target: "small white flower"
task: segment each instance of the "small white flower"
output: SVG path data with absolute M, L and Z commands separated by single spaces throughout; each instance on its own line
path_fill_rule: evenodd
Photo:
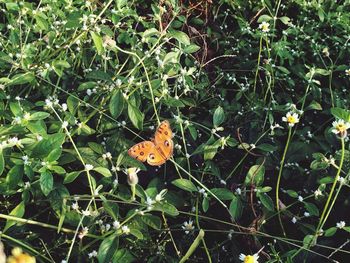
M 345 74 L 348 76 L 350 76 L 350 68 L 345 70 Z
M 130 230 L 128 226 L 124 225 L 125 226 L 121 226 L 123 227 L 121 228 L 123 233 L 127 235 L 128 234 L 130 233 Z
M 119 79 L 117 79 L 116 82 L 116 84 L 118 87 L 122 85 L 122 81 Z
M 120 222 L 116 220 L 113 222 L 113 228 L 117 230 L 118 229 L 120 228 Z
M 78 236 L 79 238 L 80 239 L 81 239 L 87 234 L 89 230 L 88 227 L 83 227 L 82 231 L 80 232 Z
M 90 258 L 97 257 L 97 253 L 98 254 L 96 250 L 93 250 L 92 252 L 88 254 L 89 259 Z
M 346 180 L 345 179 L 345 178 L 340 176 L 338 179 L 338 181 L 342 186 L 344 184 Z
M 192 220 L 187 221 L 189 222 L 185 221 L 183 224 L 182 229 L 184 229 L 186 234 L 187 234 L 192 230 L 194 229 L 193 222 Z
M 323 195 L 321 190 L 318 189 L 314 191 L 314 194 L 316 198 Z
M 65 103 L 64 102 L 61 106 L 63 111 L 66 111 L 68 108 L 67 104 Z
M 23 115 L 23 119 L 28 120 L 26 121 L 30 120 L 31 115 L 29 115 L 31 114 L 27 112 Z
M 93 165 L 89 164 L 85 164 L 85 170 L 88 171 L 92 170 L 94 168 Z
M 241 188 L 237 188 L 235 192 L 239 195 L 241 195 L 242 191 L 241 192 Z
M 147 198 L 145 202 L 147 206 L 148 209 L 151 209 L 152 208 L 154 203 L 155 203 L 155 201 L 151 199 L 151 198 L 147 196 Z
M 53 102 L 49 99 L 45 99 L 45 103 L 47 107 L 51 108 L 53 106 Z
M 341 221 L 337 223 L 336 222 L 336 227 L 340 229 L 344 228 L 346 225 L 345 221 Z
M 66 129 L 67 128 L 69 123 L 67 121 L 63 121 L 62 124 L 61 128 L 62 127 L 64 129 Z
M 259 29 L 263 30 L 261 31 L 265 33 L 266 33 L 270 31 L 269 27 L 270 25 L 270 24 L 264 21 L 259 25 Z
M 257 255 L 259 254 L 250 255 L 246 255 L 241 253 L 239 256 L 239 258 L 242 262 L 247 263 L 258 263 L 259 256 Z
M 297 113 L 289 112 L 288 112 L 285 117 L 282 117 L 282 121 L 285 122 L 287 122 L 290 127 L 292 127 L 297 123 L 299 122 L 299 115 Z
M 40 141 L 44 138 L 40 135 L 37 135 L 36 138 L 39 142 Z
M 92 213 L 88 210 L 83 210 L 82 213 L 84 216 L 90 216 L 91 214 Z
M 296 217 L 293 217 L 291 221 L 292 221 L 292 222 L 294 225 L 297 221 Z
M 301 202 L 303 202 L 303 197 L 302 196 L 298 196 L 298 200 Z
M 158 202 L 162 201 L 163 200 L 163 196 L 161 194 L 157 194 L 155 198 L 155 201 Z
M 74 202 L 76 203 L 73 203 L 71 207 L 72 207 L 73 210 L 78 210 L 79 208 L 78 202 Z
M 310 213 L 306 212 L 304 212 L 304 216 L 307 217 L 311 216 L 310 215 Z

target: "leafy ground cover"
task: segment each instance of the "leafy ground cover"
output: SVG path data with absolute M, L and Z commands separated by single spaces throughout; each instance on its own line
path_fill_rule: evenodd
M 166 262 L 346 262 L 349 258 L 350 207 L 349 192 L 350 155 L 347 131 L 350 127 L 349 95 L 350 65 L 350 1 L 209 1 L 127 1 L 123 0 L 97 1 L 0 1 L 0 235 L 0 262 Z M 153 137 L 159 124 L 168 119 L 173 133 L 173 156 L 161 166 L 151 166 L 133 159 L 127 152 L 134 145 Z

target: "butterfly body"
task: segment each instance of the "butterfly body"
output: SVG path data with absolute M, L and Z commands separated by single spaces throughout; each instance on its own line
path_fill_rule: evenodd
M 142 162 L 146 162 L 152 166 L 156 166 L 164 164 L 168 160 L 169 160 L 173 153 L 174 143 L 172 140 L 172 131 L 169 122 L 166 120 L 160 124 L 155 133 L 154 138 L 150 141 L 144 141 L 137 144 L 133 146 L 128 150 L 128 154 L 132 157 Z

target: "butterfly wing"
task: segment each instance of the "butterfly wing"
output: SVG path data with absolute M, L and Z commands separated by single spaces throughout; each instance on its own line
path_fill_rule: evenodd
M 164 120 L 157 129 L 155 133 L 154 142 L 156 149 L 164 158 L 166 160 L 167 160 L 172 156 L 173 152 L 174 144 L 172 140 L 173 133 L 172 132 L 169 122 L 166 120 Z
M 165 163 L 167 159 L 163 156 L 152 141 L 144 141 L 142 142 L 137 144 L 132 147 L 128 150 L 128 154 L 133 158 L 137 160 L 142 162 L 146 162 L 147 160 L 147 163 L 153 166 L 156 166 L 161 165 Z
M 149 154 L 152 152 L 154 152 L 155 144 L 151 141 L 143 141 L 131 147 L 128 151 L 129 156 L 130 156 L 133 158 L 142 162 L 145 162 L 148 158 Z

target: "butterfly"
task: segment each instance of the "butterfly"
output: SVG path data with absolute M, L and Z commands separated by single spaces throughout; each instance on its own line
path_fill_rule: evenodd
M 166 120 L 160 124 L 155 133 L 154 138 L 150 141 L 144 141 L 137 144 L 133 146 L 128 150 L 128 154 L 133 158 L 142 162 L 147 161 L 148 165 L 157 166 L 164 164 L 168 160 L 169 160 L 173 153 L 174 143 L 172 139 L 173 134 L 170 125 L 170 123 Z

